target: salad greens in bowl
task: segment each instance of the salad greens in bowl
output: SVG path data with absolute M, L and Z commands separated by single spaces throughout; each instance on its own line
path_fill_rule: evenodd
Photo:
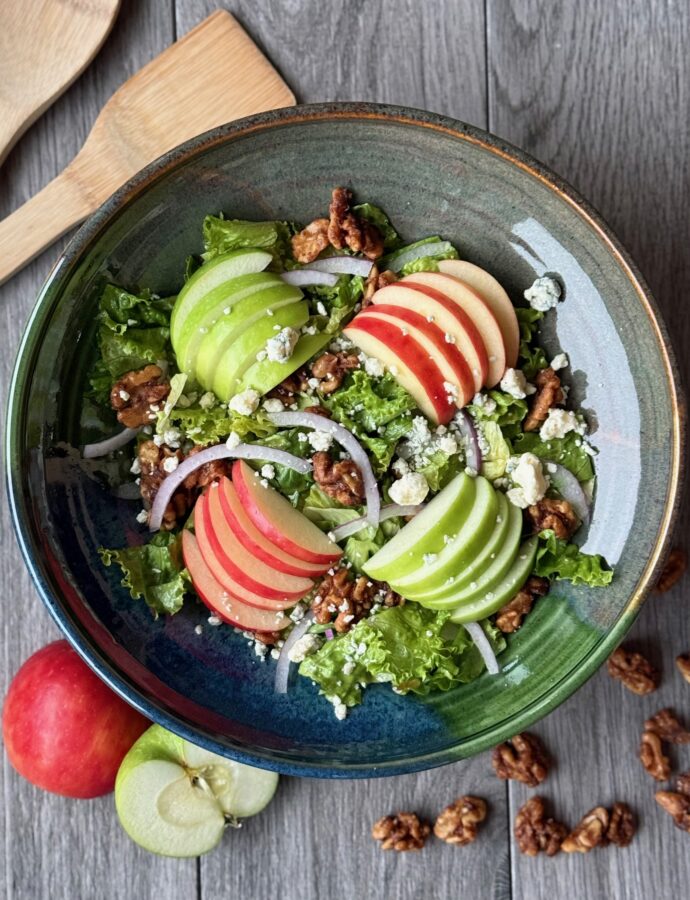
M 280 770 L 338 777 L 395 773 L 446 763 L 508 738 L 566 698 L 608 655 L 629 627 L 660 561 L 676 503 L 682 434 L 673 366 L 652 302 L 629 260 L 600 220 L 556 177 L 493 137 L 442 117 L 385 107 L 335 105 L 267 113 L 201 136 L 149 167 L 104 205 L 75 238 L 44 288 L 18 358 L 8 432 L 10 496 L 22 548 L 50 611 L 80 652 L 115 689 L 155 720 L 213 751 Z

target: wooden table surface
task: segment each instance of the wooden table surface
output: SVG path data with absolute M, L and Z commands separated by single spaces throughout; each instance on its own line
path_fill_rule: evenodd
M 690 646 L 687 588 L 649 599 L 630 638 L 663 669 L 662 689 L 649 698 L 636 698 L 602 671 L 535 729 L 551 750 L 557 764 L 540 792 L 552 800 L 557 815 L 574 824 L 591 806 L 625 800 L 638 811 L 641 829 L 630 848 L 597 850 L 587 856 L 521 857 L 512 838 L 512 821 L 530 790 L 494 778 L 488 755 L 422 774 L 370 781 L 334 782 L 285 778 L 271 807 L 202 860 L 169 860 L 145 854 L 120 831 L 111 796 L 94 801 L 70 801 L 35 790 L 3 761 L 0 869 L 8 900 L 146 900 L 233 897 L 292 900 L 433 900 L 443 898 L 638 900 L 687 897 L 690 883 L 690 841 L 653 802 L 654 784 L 636 758 L 642 721 L 663 704 L 690 714 L 690 688 L 675 671 L 673 657 Z M 235 0 L 226 3 L 280 70 L 301 101 L 361 99 L 423 107 L 485 127 L 530 152 L 568 179 L 601 211 L 636 258 L 664 312 L 686 375 L 690 320 L 686 291 L 690 291 L 690 55 L 690 4 L 685 0 L 290 0 Z M 215 8 L 214 0 L 124 0 L 119 20 L 96 60 L 74 86 L 26 134 L 0 171 L 0 216 L 8 213 L 56 175 L 76 153 L 103 103 L 121 82 Z M 382 853 L 368 835 L 373 820 L 390 811 L 412 808 L 431 817 L 459 793 L 476 793 L 489 801 L 490 815 L 475 845 L 459 849 L 432 840 L 420 854 Z M 3 504 L 0 573 L 1 692 L 24 658 L 57 635 L 26 573 Z M 0 290 L 0 364 L 3 401 L 18 340 L 39 288 L 60 247 L 54 247 Z M 674 757 L 679 767 L 690 770 L 690 747 L 680 747 Z

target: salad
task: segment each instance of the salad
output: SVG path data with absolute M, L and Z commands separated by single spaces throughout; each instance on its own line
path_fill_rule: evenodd
M 110 438 L 84 446 L 84 456 L 122 472 L 116 494 L 139 502 L 133 515 L 142 542 L 121 549 L 101 548 L 102 563 L 121 567 L 123 585 L 157 615 L 174 615 L 194 601 L 208 606 L 210 626 L 232 627 L 247 638 L 247 651 L 275 668 L 275 690 L 286 693 L 292 664 L 316 686 L 341 720 L 371 683 L 388 683 L 395 693 L 427 694 L 499 672 L 501 654 L 538 599 L 561 579 L 593 586 L 606 586 L 614 575 L 600 556 L 583 554 L 572 538 L 588 520 L 596 476 L 583 413 L 568 407 L 567 355 L 549 360 L 537 340 L 540 323 L 563 299 L 563 286 L 552 276 L 539 276 L 516 305 L 492 274 L 461 258 L 461 249 L 436 234 L 406 245 L 383 210 L 366 202 L 355 204 L 350 190 L 335 188 L 327 214 L 304 227 L 289 221 L 243 221 L 210 215 L 203 222 L 204 253 L 180 262 L 180 292 L 174 297 L 108 284 L 100 298 L 96 358 L 85 403 L 85 418 L 115 432 Z

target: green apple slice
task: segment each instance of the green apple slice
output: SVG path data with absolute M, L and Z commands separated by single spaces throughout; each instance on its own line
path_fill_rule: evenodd
M 115 804 L 121 824 L 131 838 L 150 852 L 173 857 L 197 856 L 211 850 L 219 842 L 228 821 L 253 815 L 265 807 L 274 795 L 278 780 L 277 774 L 241 764 L 202 749 L 155 724 L 135 743 L 122 762 L 115 784 Z
M 202 379 L 201 356 L 203 345 L 200 351 L 197 371 L 200 382 L 214 391 L 217 397 L 226 402 L 238 392 L 241 380 L 247 370 L 256 360 L 257 355 L 264 349 L 268 340 L 276 335 L 279 330 L 290 327 L 298 329 L 305 324 L 309 316 L 308 304 L 302 300 L 275 310 L 273 316 L 264 316 L 242 331 L 231 343 L 223 342 L 224 350 L 216 359 L 215 365 L 210 369 L 205 370 L 211 378 Z M 219 322 L 212 331 L 223 323 Z
M 195 349 L 192 365 L 198 382 L 208 388 L 213 382 L 216 370 L 221 360 L 228 350 L 233 349 L 239 337 L 257 321 L 263 319 L 271 321 L 271 313 L 285 306 L 297 303 L 302 297 L 301 289 L 285 284 L 279 278 L 276 284 L 245 297 L 234 304 L 227 306 L 227 314 L 222 313 L 210 327 Z
M 178 295 L 171 317 L 171 341 L 174 347 L 179 340 L 181 327 L 189 311 L 207 294 L 228 280 L 246 274 L 262 272 L 271 263 L 272 255 L 264 250 L 250 249 L 241 249 L 221 255 L 203 264 L 187 281 Z
M 177 332 L 179 336 L 174 346 L 179 368 L 183 371 L 191 372 L 200 345 L 205 335 L 218 319 L 225 315 L 240 301 L 268 288 L 281 284 L 279 277 L 273 273 L 261 272 L 237 277 L 225 282 L 199 299 L 197 303 L 189 309 L 186 318 L 178 323 Z
M 429 593 L 451 587 L 447 581 L 471 564 L 486 545 L 495 530 L 500 514 L 498 493 L 487 479 L 479 476 L 476 480 L 476 491 L 474 504 L 467 518 L 462 526 L 437 555 L 436 559 L 404 577 L 394 579 L 395 590 L 405 597 L 422 601 Z
M 294 349 L 290 358 L 285 362 L 277 362 L 269 360 L 262 360 L 251 365 L 244 375 L 237 390 L 238 393 L 249 388 L 256 390 L 261 394 L 265 394 L 281 382 L 306 362 L 334 337 L 329 334 L 317 334 L 315 335 L 302 335 Z
M 424 566 L 424 555 L 439 553 L 445 545 L 445 536 L 457 533 L 473 507 L 476 493 L 475 479 L 463 473 L 457 476 L 419 513 L 362 566 L 365 573 L 376 580 L 386 581 L 392 584 L 398 579 Z
M 471 603 L 460 606 L 451 615 L 450 620 L 460 624 L 483 619 L 497 611 L 517 594 L 523 586 L 533 570 L 537 547 L 537 537 L 523 543 L 513 564 L 501 582 L 483 596 Z

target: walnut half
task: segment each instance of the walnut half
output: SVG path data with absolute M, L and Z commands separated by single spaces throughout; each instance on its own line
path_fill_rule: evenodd
M 513 633 L 519 629 L 525 616 L 530 612 L 535 599 L 546 595 L 549 591 L 550 583 L 548 579 L 535 576 L 531 576 L 521 590 L 512 599 L 498 611 L 495 621 L 496 626 L 502 633 Z
M 668 813 L 672 816 L 677 827 L 687 832 L 690 832 L 690 796 L 680 793 L 668 791 L 660 791 L 655 794 L 656 802 Z
M 538 503 L 527 508 L 525 515 L 532 527 L 533 533 L 537 534 L 544 530 L 553 530 L 556 537 L 561 540 L 568 540 L 579 526 L 580 522 L 571 505 L 568 501 L 560 499 L 543 498 Z
M 673 548 L 670 552 L 665 565 L 655 587 L 655 593 L 664 593 L 670 590 L 680 579 L 684 574 L 687 568 L 687 554 L 682 548 Z
M 477 835 L 477 827 L 486 817 L 487 809 L 486 802 L 481 798 L 464 795 L 448 806 L 439 814 L 434 825 L 434 834 L 445 842 L 459 846 L 463 846 L 473 842 Z
M 566 826 L 546 814 L 546 804 L 542 797 L 536 796 L 527 801 L 520 809 L 517 814 L 514 826 L 514 834 L 521 853 L 530 856 L 535 856 L 540 852 L 545 852 L 547 856 L 553 856 L 559 852 L 561 845 L 567 834 L 568 830 Z
M 431 831 L 430 825 L 418 817 L 415 813 L 402 812 L 396 814 L 383 817 L 375 823 L 372 829 L 372 838 L 381 841 L 381 849 L 386 850 L 395 850 L 401 852 L 422 849 Z
M 576 852 L 586 853 L 598 846 L 604 846 L 607 842 L 607 834 L 610 819 L 608 810 L 602 806 L 598 806 L 588 812 L 566 838 L 561 845 L 561 851 L 568 853 Z
M 151 423 L 155 418 L 160 405 L 167 397 L 170 391 L 170 383 L 163 378 L 163 372 L 159 366 L 151 364 L 139 370 L 133 370 L 122 375 L 112 388 L 110 394 L 110 404 L 117 413 L 117 420 L 127 428 L 138 428 Z
M 671 767 L 669 758 L 664 754 L 660 737 L 656 734 L 650 731 L 645 731 L 642 736 L 639 753 L 639 758 L 646 771 L 657 781 L 666 781 L 670 777 Z
M 492 763 L 497 776 L 505 780 L 510 779 L 518 781 L 532 787 L 539 785 L 547 776 L 550 763 L 549 755 L 540 739 L 530 733 L 522 733 L 503 743 L 494 748 L 492 755 Z
M 351 460 L 334 461 L 327 451 L 318 451 L 312 457 L 314 479 L 319 488 L 332 497 L 343 506 L 360 506 L 364 499 L 364 484 L 361 472 L 357 465 Z
M 664 708 L 648 719 L 645 723 L 645 730 L 658 735 L 661 740 L 676 744 L 685 744 L 690 743 L 690 732 L 683 727 L 673 710 L 669 708 Z
M 660 680 L 660 673 L 642 654 L 628 650 L 623 647 L 618 647 L 612 654 L 607 663 L 608 673 L 615 679 L 620 680 L 627 689 L 638 695 L 646 695 L 656 690 Z

